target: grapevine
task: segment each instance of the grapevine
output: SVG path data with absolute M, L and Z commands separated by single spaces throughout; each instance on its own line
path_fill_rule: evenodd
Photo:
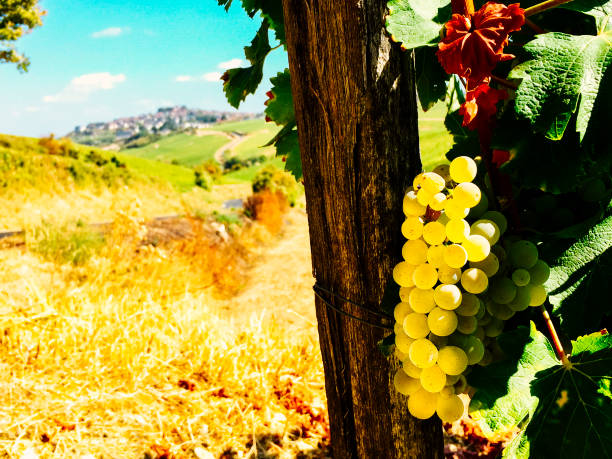
M 486 434 L 517 433 L 504 450 L 504 458 L 612 457 L 612 390 L 612 340 L 604 326 L 612 313 L 608 293 L 612 270 L 612 143 L 608 141 L 612 101 L 612 0 L 526 0 L 520 3 L 462 0 L 388 0 L 385 24 L 390 38 L 416 62 L 416 89 L 420 105 L 424 112 L 440 102 L 446 105 L 445 125 L 454 141 L 446 156 L 450 162 L 417 175 L 410 189 L 395 190 L 403 196 L 404 221 L 397 231 L 405 240 L 386 289 L 393 301 L 382 300 L 381 309 L 395 319 L 394 331 L 379 343 L 386 355 L 396 354 L 402 367 L 389 376 L 411 414 L 418 419 L 436 417 L 451 423 L 465 412 L 458 394 L 470 394 L 469 414 Z M 302 176 L 296 116 L 293 110 L 289 70 L 275 76 L 264 113 L 283 128 L 271 142 L 287 160 L 287 168 Z M 271 48 L 261 33 L 245 51 L 252 67 L 226 74 L 224 87 L 230 101 L 238 102 L 256 88 L 245 75 L 261 79 L 261 67 Z M 281 2 L 241 2 L 250 16 L 260 13 L 263 28 L 271 28 L 283 46 Z

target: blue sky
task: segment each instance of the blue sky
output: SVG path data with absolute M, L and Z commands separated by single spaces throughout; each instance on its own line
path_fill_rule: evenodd
M 229 66 L 245 65 L 243 49 L 253 37 L 260 23 L 259 17 L 251 21 L 236 1 L 228 13 L 213 0 L 59 0 L 42 0 L 41 5 L 47 12 L 43 25 L 17 43 L 17 48 L 31 59 L 29 73 L 20 73 L 14 65 L 0 64 L 0 84 L 3 89 L 0 114 L 0 132 L 18 135 L 41 136 L 52 132 L 62 136 L 76 125 L 148 112 L 162 106 L 180 104 L 195 108 L 231 110 L 225 100 L 219 76 Z M 263 83 L 259 91 L 244 102 L 239 111 L 263 112 L 266 91 L 270 88 L 269 77 L 286 67 L 287 59 L 283 50 L 279 48 L 268 57 Z

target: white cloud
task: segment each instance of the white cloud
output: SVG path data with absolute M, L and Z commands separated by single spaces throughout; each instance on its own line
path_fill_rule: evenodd
M 243 61 L 244 60 L 237 58 L 235 58 L 228 61 L 222 62 L 218 64 L 218 68 L 226 70 L 229 69 L 238 67 L 242 65 Z
M 189 75 L 180 75 L 175 78 L 175 81 L 181 83 L 186 82 L 190 82 L 194 80 L 194 77 L 193 77 Z
M 116 37 L 128 32 L 129 28 L 114 27 L 110 27 L 93 33 L 91 35 L 92 38 L 101 38 Z
M 220 81 L 222 74 L 218 72 L 210 72 L 203 75 L 202 74 L 202 79 L 209 82 L 216 82 Z
M 47 103 L 62 102 L 78 102 L 86 100 L 90 94 L 99 91 L 112 89 L 118 84 L 123 82 L 127 79 L 124 74 L 113 75 L 107 72 L 86 74 L 73 78 L 67 86 L 63 88 L 60 92 L 54 95 L 43 96 L 43 101 Z

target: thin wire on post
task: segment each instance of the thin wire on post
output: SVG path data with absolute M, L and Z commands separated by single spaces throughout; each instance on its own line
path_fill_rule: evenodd
M 339 313 L 370 326 L 387 330 L 393 330 L 393 325 L 391 324 L 384 323 L 384 320 L 394 320 L 393 317 L 383 312 L 376 311 L 369 309 L 364 305 L 352 301 L 321 286 L 316 282 L 313 288 L 315 294 L 326 306 Z M 341 301 L 352 305 L 358 307 L 358 308 L 378 317 L 381 320 L 377 323 L 352 314 L 336 306 L 325 298 L 322 293 L 325 293 Z

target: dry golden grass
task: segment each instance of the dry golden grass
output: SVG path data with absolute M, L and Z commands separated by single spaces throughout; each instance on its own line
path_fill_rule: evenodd
M 311 309 L 299 328 L 270 318 L 266 312 L 287 307 L 268 298 L 265 285 L 257 298 L 247 276 L 256 274 L 261 262 L 267 277 L 271 271 L 286 272 L 287 266 L 264 256 L 263 244 L 272 250 L 277 242 L 259 225 L 248 226 L 231 242 L 224 242 L 194 219 L 187 239 L 162 241 L 156 248 L 142 243 L 148 238 L 141 219 L 142 211 L 137 207 L 120 212 L 103 248 L 82 265 L 46 261 L 28 249 L 32 244 L 0 251 L 0 457 L 92 457 L 135 458 L 146 457 L 326 457 L 328 434 L 322 367 Z M 303 266 L 309 249 L 302 215 L 298 214 L 283 236 L 304 245 L 292 249 L 305 254 L 300 260 Z M 309 278 L 309 264 L 295 269 L 302 274 L 286 287 L 288 299 L 309 290 L 311 285 L 300 285 Z M 243 292 L 249 292 L 249 308 L 242 308 Z

